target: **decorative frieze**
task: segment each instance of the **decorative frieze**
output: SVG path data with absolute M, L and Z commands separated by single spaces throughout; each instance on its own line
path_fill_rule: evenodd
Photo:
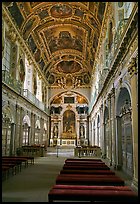
M 128 71 L 130 75 L 131 78 L 134 74 L 138 73 L 137 72 L 137 69 L 136 58 L 132 58 L 130 62 L 128 67 Z

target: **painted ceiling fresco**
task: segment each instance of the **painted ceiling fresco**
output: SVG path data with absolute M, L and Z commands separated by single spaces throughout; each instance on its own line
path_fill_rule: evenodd
M 13 2 L 7 9 L 23 38 L 26 42 L 31 52 L 48 82 L 51 87 L 55 87 L 67 88 L 67 86 L 75 88 L 80 87 L 90 86 L 91 73 L 93 69 L 97 47 L 106 3 L 104 2 Z

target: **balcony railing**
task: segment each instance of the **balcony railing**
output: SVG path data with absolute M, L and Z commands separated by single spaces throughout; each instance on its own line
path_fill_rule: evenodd
M 22 89 L 22 83 L 17 80 L 13 78 L 7 70 L 2 70 L 2 81 L 12 88 L 21 95 L 25 97 L 30 101 L 37 107 L 43 111 L 44 111 L 48 114 L 50 113 L 49 109 L 45 106 L 45 104 L 38 100 L 35 95 L 30 92 L 30 91 L 26 89 Z
M 16 91 L 20 94 L 21 94 L 22 87 L 22 83 L 19 81 L 15 79 L 13 79 L 13 78 L 7 70 L 2 70 L 2 81 L 4 82 Z

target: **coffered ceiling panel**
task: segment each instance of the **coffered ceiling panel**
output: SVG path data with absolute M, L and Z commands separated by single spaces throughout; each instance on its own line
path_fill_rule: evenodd
M 60 86 L 63 88 L 68 86 L 68 84 L 74 88 L 78 87 L 76 84 L 78 80 L 80 87 L 90 86 L 90 78 L 94 63 L 96 50 L 98 45 L 98 41 L 100 33 L 103 16 L 105 8 L 105 2 L 13 2 L 13 4 L 8 7 L 8 10 L 13 19 L 13 21 L 18 28 L 23 38 L 26 42 L 41 70 L 45 76 L 49 83 L 51 87 Z

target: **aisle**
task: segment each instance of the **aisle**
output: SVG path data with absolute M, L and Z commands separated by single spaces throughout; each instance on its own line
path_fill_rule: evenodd
M 35 158 L 35 164 L 33 165 L 29 165 L 29 167 L 24 169 L 23 167 L 22 171 L 16 175 L 12 176 L 7 180 L 3 182 L 2 183 L 2 202 L 47 202 L 48 200 L 48 193 L 53 184 L 55 184 L 55 180 L 57 175 L 62 168 L 65 159 L 73 156 L 73 149 L 63 149 L 59 150 L 58 156 L 57 158 L 56 149 L 54 148 L 48 148 L 48 153 L 47 151 L 46 157 L 41 157 Z

